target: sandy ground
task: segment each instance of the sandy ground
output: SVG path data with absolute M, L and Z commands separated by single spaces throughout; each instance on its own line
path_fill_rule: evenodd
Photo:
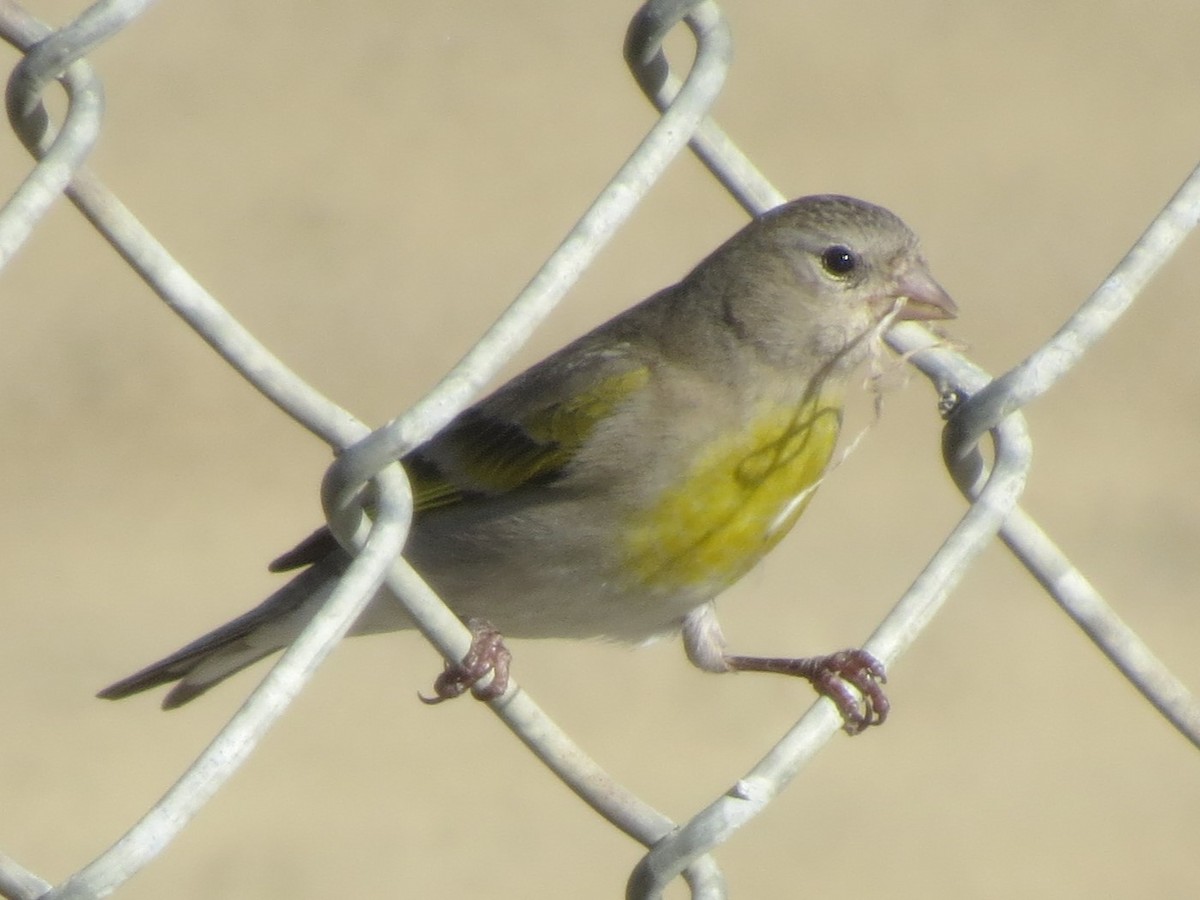
M 513 297 L 653 120 L 619 58 L 628 3 L 210 3 L 162 3 L 94 55 L 110 104 L 94 167 L 205 285 L 286 361 L 368 422 L 382 422 L 419 396 Z M 180 773 L 265 670 L 257 667 L 184 711 L 162 714 L 155 695 L 109 705 L 92 692 L 249 606 L 276 583 L 263 564 L 315 524 L 326 448 L 263 401 L 155 299 L 66 203 L 61 203 L 0 280 L 3 601 L 0 634 L 0 849 L 50 880 L 63 878 L 114 840 Z M 1117 4 L 730 2 L 726 5 L 738 52 L 717 116 L 787 194 L 846 191 L 893 207 L 921 234 L 934 270 L 963 307 L 953 331 L 991 371 L 1008 369 L 1044 340 L 1102 278 L 1195 163 L 1200 145 L 1200 4 Z M 838 737 L 772 808 L 718 852 L 735 897 L 1194 897 L 1200 890 L 1200 761 L 999 546 L 973 565 L 937 622 L 892 672 L 893 721 L 861 738 Z M 346 644 L 242 770 L 174 844 L 117 894 L 123 898 L 618 897 L 639 849 L 577 802 L 481 707 L 466 701 L 430 710 L 415 702 L 440 665 L 417 636 L 397 635 Z M 1200 445 L 1200 245 L 1194 238 L 1080 368 L 1028 411 L 1037 454 L 1025 503 L 1127 619 L 1188 683 L 1200 685 L 1200 502 L 1196 446 Z M 725 627 L 740 652 L 817 652 L 860 642 L 920 569 L 963 508 L 940 463 L 932 391 L 918 378 L 890 397 L 884 419 L 824 489 L 793 536 L 723 601 Z M 732 784 L 811 702 L 807 686 L 763 677 L 715 678 L 691 669 L 674 641 L 646 648 L 517 643 L 517 677 L 607 769 L 680 820 Z M 741 212 L 689 157 L 681 159 L 519 359 L 526 363 L 679 275 L 742 222 Z M 12 138 L 0 139 L 0 189 L 12 190 L 27 162 Z M 73 3 L 32 5 L 51 22 L 69 19 Z M 670 42 L 682 65 L 689 40 Z

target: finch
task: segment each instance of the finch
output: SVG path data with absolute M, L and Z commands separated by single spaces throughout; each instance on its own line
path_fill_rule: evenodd
M 783 538 L 806 508 L 835 450 L 850 374 L 873 352 L 892 321 L 950 319 L 957 307 L 930 274 L 913 232 L 889 210 L 850 197 L 820 194 L 786 203 L 751 221 L 679 281 L 606 322 L 535 365 L 460 414 L 438 434 L 401 459 L 413 485 L 415 512 L 404 556 L 475 633 L 469 658 L 447 666 L 435 685 L 436 701 L 475 687 L 477 696 L 496 697 L 506 688 L 508 656 L 498 635 L 517 638 L 602 638 L 635 643 L 680 632 L 690 661 L 708 671 L 772 671 L 804 677 L 836 703 L 851 734 L 883 721 L 888 712 L 883 667 L 865 651 L 851 650 L 811 658 L 781 659 L 728 655 L 715 615 L 713 601 Z M 179 707 L 239 670 L 289 645 L 324 602 L 351 559 L 324 527 L 273 563 L 272 570 L 302 570 L 257 607 L 159 661 L 99 693 L 112 700 L 175 681 L 162 707 Z M 350 633 L 375 633 L 413 627 L 403 606 L 383 588 Z M 475 684 L 490 672 L 495 677 L 484 688 Z

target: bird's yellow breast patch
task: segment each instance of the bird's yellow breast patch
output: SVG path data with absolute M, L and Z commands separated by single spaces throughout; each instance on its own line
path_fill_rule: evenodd
M 697 456 L 681 484 L 665 493 L 656 505 L 636 517 L 628 531 L 626 547 L 629 570 L 638 583 L 655 590 L 673 590 L 712 585 L 719 589 L 741 577 L 792 528 L 815 490 L 835 447 L 841 420 L 841 403 L 814 397 L 797 408 L 770 409 L 754 419 L 751 425 L 712 445 Z

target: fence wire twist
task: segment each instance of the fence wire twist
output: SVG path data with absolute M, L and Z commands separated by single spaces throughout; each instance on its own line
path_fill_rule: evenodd
M 324 510 L 339 541 L 356 552 L 355 562 L 323 609 L 195 762 L 156 805 L 108 850 L 56 887 L 0 854 L 0 894 L 9 898 L 87 898 L 107 895 L 164 850 L 253 750 L 385 581 L 402 601 L 426 636 L 447 659 L 460 659 L 470 643 L 468 631 L 399 555 L 413 508 L 407 478 L 395 460 L 439 430 L 477 396 L 578 278 L 686 145 L 749 213 L 757 214 L 785 200 L 707 115 L 722 86 L 731 56 L 729 31 L 715 3 L 679 0 L 646 3 L 629 27 L 624 55 L 639 85 L 662 114 L 652 129 L 508 310 L 429 394 L 406 413 L 374 431 L 319 394 L 271 354 L 183 269 L 84 164 L 99 134 L 104 92 L 84 56 L 139 16 L 149 0 L 111 0 L 94 5 L 70 25 L 53 32 L 9 0 L 0 0 L 0 35 L 26 55 L 9 78 L 6 97 L 9 121 L 37 163 L 0 211 L 0 267 L 9 261 L 61 193 L 68 197 L 160 297 L 262 394 L 340 453 L 321 485 Z M 887 340 L 933 382 L 952 408 L 944 434 L 944 460 L 970 506 L 864 647 L 889 664 L 917 638 L 980 551 L 997 536 L 1149 701 L 1191 742 L 1200 747 L 1200 706 L 1017 503 L 1024 487 L 1031 443 L 1020 409 L 1055 385 L 1111 327 L 1200 219 L 1200 173 L 1197 168 L 1093 295 L 1025 362 L 994 379 L 911 322 L 893 328 Z M 604 818 L 648 848 L 626 886 L 629 898 L 655 898 L 681 874 L 697 898 L 725 897 L 724 878 L 709 852 L 768 805 L 841 725 L 831 704 L 817 702 L 731 789 L 680 826 L 612 779 L 515 684 L 491 708 L 540 760 Z M 661 46 L 666 35 L 682 21 L 695 37 L 696 57 L 683 80 L 673 75 Z M 67 94 L 68 110 L 58 128 L 50 121 L 40 97 L 55 79 Z M 360 497 L 369 483 L 375 498 L 374 517 L 364 517 Z M 979 445 L 988 439 L 990 465 Z

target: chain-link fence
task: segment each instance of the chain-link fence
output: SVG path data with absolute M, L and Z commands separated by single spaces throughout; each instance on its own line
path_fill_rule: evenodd
M 498 325 L 428 397 L 368 439 L 368 429 L 311 389 L 310 381 L 346 397 L 357 375 L 380 384 L 362 419 L 386 419 L 398 387 L 389 371 L 396 355 L 413 368 L 413 399 L 463 346 L 444 338 L 444 297 L 467 293 L 462 308 L 483 320 L 497 305 L 494 271 L 529 271 L 530 244 L 550 245 L 566 213 L 543 169 L 598 186 L 617 155 L 575 153 L 575 141 L 634 146 L 628 93 L 613 101 L 593 82 L 604 64 L 582 61 L 584 102 L 559 101 L 545 84 L 582 52 L 564 40 L 614 11 L 513 8 L 489 25 L 471 78 L 454 79 L 456 57 L 470 52 L 432 21 L 400 21 L 386 5 L 359 20 L 331 7 L 213 8 L 187 14 L 145 3 L 101 3 L 55 35 L 16 5 L 0 0 L 0 28 L 26 56 L 9 81 L 9 116 L 42 162 L 14 172 L 0 222 L 12 338 L 6 404 L 12 448 L 44 466 L 12 465 L 10 548 L 32 547 L 32 534 L 57 537 L 12 563 L 14 615 L 5 619 L 9 724 L 5 753 L 0 892 L 11 897 L 104 895 L 154 859 L 166 863 L 214 810 L 190 823 L 286 708 L 280 735 L 257 758 L 302 760 L 247 812 L 227 811 L 218 848 L 196 879 L 207 896 L 323 896 L 335 891 L 454 896 L 506 860 L 515 872 L 498 892 L 526 896 L 570 889 L 602 896 L 618 892 L 607 872 L 633 867 L 629 896 L 659 896 L 682 873 L 695 897 L 823 892 L 839 882 L 805 884 L 824 856 L 850 855 L 865 872 L 840 867 L 844 886 L 884 876 L 891 896 L 958 883 L 968 895 L 1113 872 L 1130 880 L 1123 894 L 1156 889 L 1185 897 L 1200 785 L 1188 748 L 1124 694 L 1119 681 L 1054 616 L 971 603 L 971 625 L 954 639 L 924 635 L 917 653 L 892 669 L 896 720 L 844 750 L 841 777 L 815 774 L 810 757 L 836 733 L 836 718 L 826 704 L 788 721 L 808 697 L 795 688 L 739 678 L 663 681 L 617 647 L 517 647 L 516 677 L 529 686 L 493 709 L 549 768 L 617 829 L 653 849 L 639 862 L 582 816 L 564 793 L 520 771 L 514 742 L 480 727 L 475 706 L 398 713 L 437 665 L 404 638 L 412 671 L 387 670 L 401 638 L 363 642 L 360 670 L 319 679 L 289 706 L 370 592 L 385 576 L 414 608 L 433 644 L 456 659 L 466 649 L 462 626 L 393 564 L 407 521 L 399 474 L 383 467 L 441 425 L 494 375 L 617 231 L 671 260 L 625 292 L 623 277 L 602 255 L 579 291 L 602 291 L 614 309 L 675 278 L 736 224 L 728 209 L 715 208 L 713 231 L 685 239 L 675 223 L 680 205 L 716 193 L 697 170 L 657 184 L 690 138 L 693 150 L 750 213 L 783 198 L 706 117 L 728 74 L 731 29 L 713 4 L 650 4 L 629 29 L 626 56 L 641 86 L 665 113 Z M 982 360 L 1026 359 L 997 381 L 905 325 L 891 333 L 941 391 L 961 398 L 945 436 L 946 460 L 972 503 L 959 513 L 934 477 L 933 442 L 907 444 L 898 426 L 910 412 L 932 434 L 928 391 L 889 396 L 884 421 L 838 474 L 789 544 L 800 562 L 776 586 L 752 579 L 750 594 L 801 595 L 786 612 L 765 601 L 750 614 L 766 626 L 740 625 L 737 647 L 801 634 L 808 651 L 856 642 L 887 600 L 857 602 L 857 617 L 823 624 L 827 607 L 863 590 L 904 594 L 865 644 L 890 663 L 919 636 L 961 578 L 975 594 L 1032 594 L 1026 581 L 996 581 L 998 560 L 975 562 L 997 534 L 1138 689 L 1193 743 L 1200 737 L 1198 710 L 1186 691 L 1105 604 L 1082 574 L 1124 562 L 1132 588 L 1115 592 L 1122 612 L 1186 666 L 1200 516 L 1186 472 L 1168 441 L 1194 447 L 1196 369 L 1189 346 L 1195 280 L 1156 281 L 1152 301 L 1164 311 L 1125 356 L 1092 365 L 1098 392 L 1057 412 L 1038 453 L 1061 493 L 1045 505 L 1051 522 L 1078 506 L 1076 543 L 1099 548 L 1077 571 L 1016 505 L 1026 480 L 1031 442 L 1020 409 L 1058 384 L 1130 304 L 1190 229 L 1200 208 L 1200 179 L 1193 175 L 1115 271 L 1077 312 L 1060 295 L 1083 295 L 1187 171 L 1178 160 L 1200 142 L 1196 103 L 1176 96 L 1154 129 L 1121 117 L 1120 95 L 1068 91 L 1100 79 L 1084 62 L 1115 55 L 1135 103 L 1156 97 L 1152 87 L 1183 96 L 1191 9 L 1163 19 L 1152 33 L 1132 10 L 1069 32 L 1087 51 L 1011 49 L 997 97 L 1028 81 L 1057 97 L 1062 121 L 1077 123 L 1093 112 L 1098 130 L 1089 137 L 1049 120 L 1023 140 L 1019 124 L 988 108 L 986 94 L 956 110 L 947 97 L 971 91 L 947 84 L 999 19 L 957 23 L 935 3 L 906 13 L 902 19 L 857 21 L 831 6 L 808 11 L 757 7 L 739 44 L 760 73 L 753 93 L 732 93 L 728 118 L 758 135 L 788 129 L 788 139 L 761 140 L 763 170 L 806 170 L 794 194 L 835 188 L 883 202 L 914 223 L 932 262 L 965 310 L 958 326 Z M 63 697 L 98 686 L 226 617 L 206 602 L 214 589 L 235 595 L 221 610 L 239 611 L 246 585 L 218 534 L 231 511 L 248 519 L 236 542 L 276 519 L 238 502 L 248 486 L 283 477 L 276 440 L 229 415 L 228 404 L 263 417 L 209 361 L 177 373 L 175 354 L 200 354 L 165 325 L 169 338 L 138 334 L 145 309 L 89 309 L 96 277 L 111 277 L 64 252 L 66 217 L 51 210 L 63 191 L 180 316 L 265 395 L 333 447 L 348 448 L 325 478 L 322 499 L 338 530 L 365 530 L 346 499 L 378 472 L 379 511 L 344 591 L 145 818 L 138 816 L 229 711 L 152 715 L 150 702 L 36 718 L 57 700 L 30 689 L 66 666 Z M 200 155 L 230 153 L 230 159 L 164 168 L 186 187 L 130 203 L 197 256 L 185 269 L 166 253 L 83 164 L 101 132 L 132 135 L 117 155 L 157 150 L 165 136 L 182 128 Z M 190 228 L 171 213 L 203 205 L 211 195 L 253 193 L 235 167 L 248 150 L 248 131 L 187 134 L 210 81 L 230 77 L 217 103 L 246 105 L 244 125 L 289 134 L 257 177 L 305 185 L 330 182 L 330 197 L 229 207 L 227 222 Z M 1080 849 L 1080 867 L 1045 868 L 1000 826 L 987 839 L 995 855 L 962 835 L 963 806 L 1036 834 L 1039 819 L 1082 835 L 1061 810 L 1095 800 L 1121 853 Z M 161 119 L 138 123 L 111 87 L 112 110 L 102 132 L 100 78 L 87 61 L 118 33 L 117 43 L 139 60 L 127 90 L 137 103 L 158 98 Z M 202 479 L 208 440 L 248 457 L 239 475 L 213 474 L 217 524 L 171 533 L 172 509 L 207 491 Z M 492 156 L 467 98 L 481 93 L 491 105 L 519 96 L 533 102 L 508 159 Z M 58 289 L 74 292 L 68 321 L 38 320 L 46 272 L 22 270 L 24 243 L 49 245 L 51 257 L 81 280 Z M 229 237 L 244 259 L 214 293 L 237 298 L 230 317 L 188 273 L 205 268 L 206 243 Z M 903 809 L 897 821 L 937 834 L 909 888 L 893 861 L 894 848 L 915 846 L 910 836 L 873 831 L 886 807 Z M 444 185 L 503 177 L 511 212 L 535 210 L 530 228 L 497 227 L 489 201 Z M 1076 204 L 1064 212 L 1065 185 L 1045 179 L 1021 153 L 1062 151 L 1081 171 Z M 692 65 L 676 64 L 682 85 L 668 78 L 658 44 L 690 8 Z M 762 854 L 729 875 L 707 854 L 768 808 L 742 842 Z M 1039 756 L 1063 783 L 1004 795 L 1005 771 Z M 396 130 L 369 138 L 336 113 L 354 91 Z M 914 59 L 908 28 L 951 50 L 905 82 L 893 62 Z M 906 757 L 900 723 L 930 695 L 930 738 Z M 379 809 L 378 820 L 334 850 L 338 809 Z M 955 783 L 889 801 L 891 784 L 928 762 L 930 779 Z M 106 470 L 88 468 L 91 434 L 121 434 Z M 834 184 L 811 173 L 876 167 L 878 184 L 909 183 L 914 198 L 842 173 Z M 947 763 L 972 735 L 995 754 L 977 769 Z M 62 72 L 68 99 L 46 131 L 42 91 Z M 288 371 L 238 323 L 276 336 L 305 380 Z M 171 54 L 189 32 L 228 35 L 190 60 Z M 891 465 L 886 482 L 872 482 L 857 501 L 846 489 L 859 468 Z M 781 813 L 773 801 L 798 774 L 819 786 Z M 164 396 L 188 407 L 178 431 L 159 443 Z M 395 271 L 359 271 L 381 232 Z M 72 769 L 128 767 L 121 783 L 102 775 L 72 790 Z M 548 670 L 558 727 L 530 699 Z M 415 59 L 444 74 L 393 95 L 391 85 L 412 78 Z M 427 275 L 401 280 L 427 246 L 445 250 Z M 808 53 L 810 81 L 788 81 L 779 61 Z M 330 60 L 290 39 L 327 28 Z M 674 745 L 664 723 L 681 706 L 695 711 Z M 309 712 L 315 728 L 287 747 L 287 722 Z M 128 49 L 147 25 L 167 30 L 164 43 Z M 461 113 L 458 143 L 435 141 L 444 119 Z M 391 747 L 383 735 L 364 734 L 385 716 L 401 720 Z M 254 295 L 286 295 L 274 319 L 254 307 Z M 846 506 L 864 510 L 846 531 L 824 534 Z M 280 286 L 260 270 L 274 258 L 295 279 Z M 991 312 L 979 312 L 968 283 L 987 284 Z M 663 669 L 684 668 L 677 653 L 646 651 Z M 1003 172 L 986 191 L 972 188 L 978 171 Z M 377 774 L 352 785 L 345 777 L 370 760 Z M 1162 746 L 1141 747 L 1132 736 L 1161 730 Z M 327 131 L 333 140 L 307 145 L 299 129 Z M 140 585 L 142 606 L 120 600 L 125 585 Z M 341 219 L 341 203 L 358 196 L 358 219 Z M 63 393 L 49 374 L 76 365 Z M 425 760 L 407 755 L 410 742 L 430 741 Z M 1090 468 L 1101 447 L 1113 447 L 1109 466 Z M 1129 770 L 1150 770 L 1161 779 L 1142 786 Z M 306 280 L 332 279 L 328 292 L 306 291 Z M 262 557 L 305 531 L 280 533 Z M 1004 861 L 1019 877 L 1005 880 L 989 870 Z M 326 853 L 295 852 L 297 834 Z M 542 163 L 522 169 L 521 155 L 546 152 Z M 348 857 L 353 885 L 330 863 Z M 481 798 L 478 781 L 510 786 Z M 477 283 L 462 282 L 461 269 L 487 272 Z M 978 268 L 954 269 L 955 248 Z M 347 169 L 368 173 L 358 185 L 341 179 Z M 161 396 L 142 382 L 164 372 Z M 1029 325 L 1004 328 L 1039 305 Z M 1084 697 L 1071 682 L 1102 682 Z M 1112 754 L 1106 770 L 1083 755 Z M 960 152 L 959 182 L 946 169 Z

